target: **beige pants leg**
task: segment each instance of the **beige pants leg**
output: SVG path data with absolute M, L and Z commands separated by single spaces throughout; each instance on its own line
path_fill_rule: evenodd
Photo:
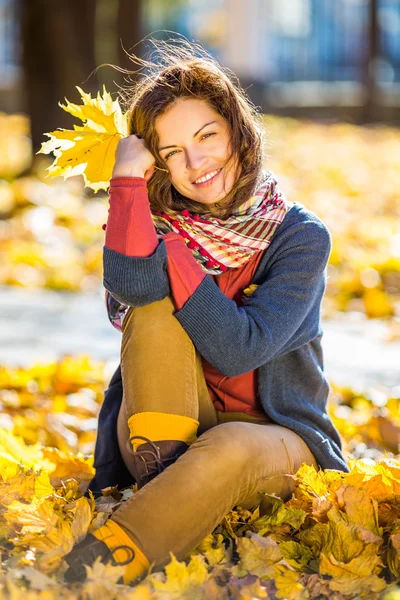
M 127 448 L 127 441 L 129 437 L 128 418 L 133 414 L 146 411 L 164 412 L 192 417 L 200 422 L 198 435 L 217 424 L 217 416 L 209 394 L 202 367 L 201 358 L 188 335 L 173 315 L 174 307 L 171 298 L 167 297 L 161 301 L 142 307 L 130 308 L 124 320 L 121 350 L 121 367 L 124 394 L 118 419 L 118 437 L 121 454 L 129 471 L 133 474 L 132 463 L 132 455 Z
M 124 391 L 124 398 L 119 415 L 118 436 L 122 455 L 129 470 L 129 454 L 126 450 L 126 442 L 130 436 L 126 418 L 135 412 L 150 410 L 186 415 L 200 420 L 199 437 L 179 459 L 140 490 L 113 514 L 112 519 L 123 527 L 149 560 L 159 566 L 167 564 L 171 550 L 178 558 L 182 558 L 208 535 L 234 506 L 239 505 L 250 508 L 260 503 L 264 493 L 274 493 L 286 500 L 291 496 L 292 482 L 285 474 L 295 473 L 302 463 L 317 465 L 314 457 L 303 440 L 289 429 L 273 424 L 259 424 L 244 414 L 215 413 L 203 374 L 200 357 L 187 334 L 173 316 L 173 306 L 170 298 L 160 302 L 130 310 L 130 320 L 125 322 L 121 357 Z M 231 422 L 222 422 L 231 418 L 239 419 Z
M 249 508 L 260 503 L 265 492 L 275 493 L 286 500 L 291 490 L 285 483 L 285 474 L 295 472 L 303 462 L 316 465 L 315 459 L 303 440 L 289 429 L 275 425 L 261 425 L 243 422 L 229 422 L 213 427 L 201 435 L 178 460 L 141 489 L 112 515 L 112 519 L 118 523 L 141 549 L 149 561 L 161 566 L 168 562 L 170 550 L 180 559 L 202 541 L 234 506 L 241 505 Z

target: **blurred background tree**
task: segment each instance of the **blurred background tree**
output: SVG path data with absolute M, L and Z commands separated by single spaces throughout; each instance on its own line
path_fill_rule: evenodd
M 284 115 L 349 120 L 353 122 L 400 122 L 400 3 L 396 0 L 252 0 L 172 0 L 88 0 L 61 2 L 50 0 L 0 0 L 0 109 L 9 112 L 24 111 L 31 116 L 33 145 L 36 150 L 43 132 L 66 125 L 68 117 L 59 110 L 57 103 L 66 96 L 72 101 L 77 101 L 76 84 L 94 93 L 104 82 L 112 92 L 123 83 L 123 75 L 110 68 L 94 69 L 102 63 L 109 63 L 128 68 L 132 66 L 122 47 L 141 56 L 146 46 L 139 43 L 144 36 L 157 31 L 156 37 L 168 37 L 166 30 L 174 31 L 201 42 L 213 54 L 237 74 L 252 100 L 265 112 Z
M 18 0 L 15 16 L 20 26 L 23 99 L 23 108 L 31 117 L 32 140 L 34 150 L 38 150 L 43 139 L 43 132 L 53 130 L 59 127 L 66 128 L 70 126 L 70 117 L 59 109 L 58 102 L 67 97 L 72 101 L 78 101 L 79 95 L 75 89 L 76 85 L 82 86 L 86 91 L 95 95 L 104 83 L 107 88 L 115 88 L 114 82 L 122 85 L 122 76 L 117 71 L 105 68 L 95 71 L 96 67 L 103 63 L 112 63 L 124 68 L 129 68 L 129 62 L 120 42 L 126 50 L 132 47 L 142 36 L 141 0 L 70 0 L 66 2 L 59 2 L 52 0 Z

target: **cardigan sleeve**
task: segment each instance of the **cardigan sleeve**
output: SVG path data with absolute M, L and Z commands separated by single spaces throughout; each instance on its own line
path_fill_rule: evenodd
M 326 267 L 331 248 L 331 237 L 323 222 L 314 216 L 302 222 L 292 224 L 279 238 L 274 248 L 275 237 L 267 251 L 274 255 L 258 288 L 241 308 L 224 295 L 210 277 L 205 278 L 180 310 L 174 313 L 203 357 L 226 376 L 230 377 L 251 371 L 307 343 L 321 333 L 320 324 L 320 306 L 326 284 Z
M 148 257 L 154 252 L 158 245 L 158 241 L 151 214 L 146 183 L 145 179 L 140 177 L 120 177 L 118 178 L 111 178 L 109 192 L 109 208 L 106 229 L 105 245 L 110 249 L 128 256 L 141 257 Z
M 109 213 L 107 223 L 105 245 L 103 249 L 103 284 L 106 290 L 119 302 L 127 306 L 143 306 L 162 299 L 170 294 L 167 272 L 168 255 L 164 241 L 159 241 L 152 221 L 145 178 L 136 177 L 122 177 L 110 179 Z

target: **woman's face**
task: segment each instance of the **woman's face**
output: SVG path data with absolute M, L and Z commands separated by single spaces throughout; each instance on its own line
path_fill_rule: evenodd
M 235 183 L 237 165 L 234 158 L 228 161 L 230 150 L 230 131 L 228 122 L 204 100 L 192 98 L 184 98 L 179 100 L 161 116 L 156 119 L 155 126 L 159 139 L 159 153 L 166 163 L 172 185 L 184 196 L 190 199 L 203 204 L 213 204 L 222 200 L 229 192 Z M 213 175 L 206 182 L 203 176 Z

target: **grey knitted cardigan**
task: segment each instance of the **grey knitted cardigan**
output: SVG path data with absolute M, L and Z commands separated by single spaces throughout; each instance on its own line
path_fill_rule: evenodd
M 232 377 L 257 369 L 259 397 L 264 411 L 273 422 L 293 430 L 306 442 L 320 467 L 349 471 L 343 456 L 340 437 L 327 412 L 329 385 L 323 371 L 323 358 L 321 344 L 320 306 L 326 285 L 326 268 L 331 248 L 331 236 L 323 222 L 312 212 L 299 203 L 294 203 L 287 213 L 260 261 L 252 283 L 260 285 L 241 307 L 226 297 L 210 276 L 206 277 L 181 309 L 174 314 L 202 356 L 225 376 Z M 167 270 L 167 253 L 165 244 L 162 240 L 153 254 L 146 258 L 129 257 L 104 247 L 104 287 L 120 302 L 130 306 L 142 306 L 165 298 L 170 292 Z

